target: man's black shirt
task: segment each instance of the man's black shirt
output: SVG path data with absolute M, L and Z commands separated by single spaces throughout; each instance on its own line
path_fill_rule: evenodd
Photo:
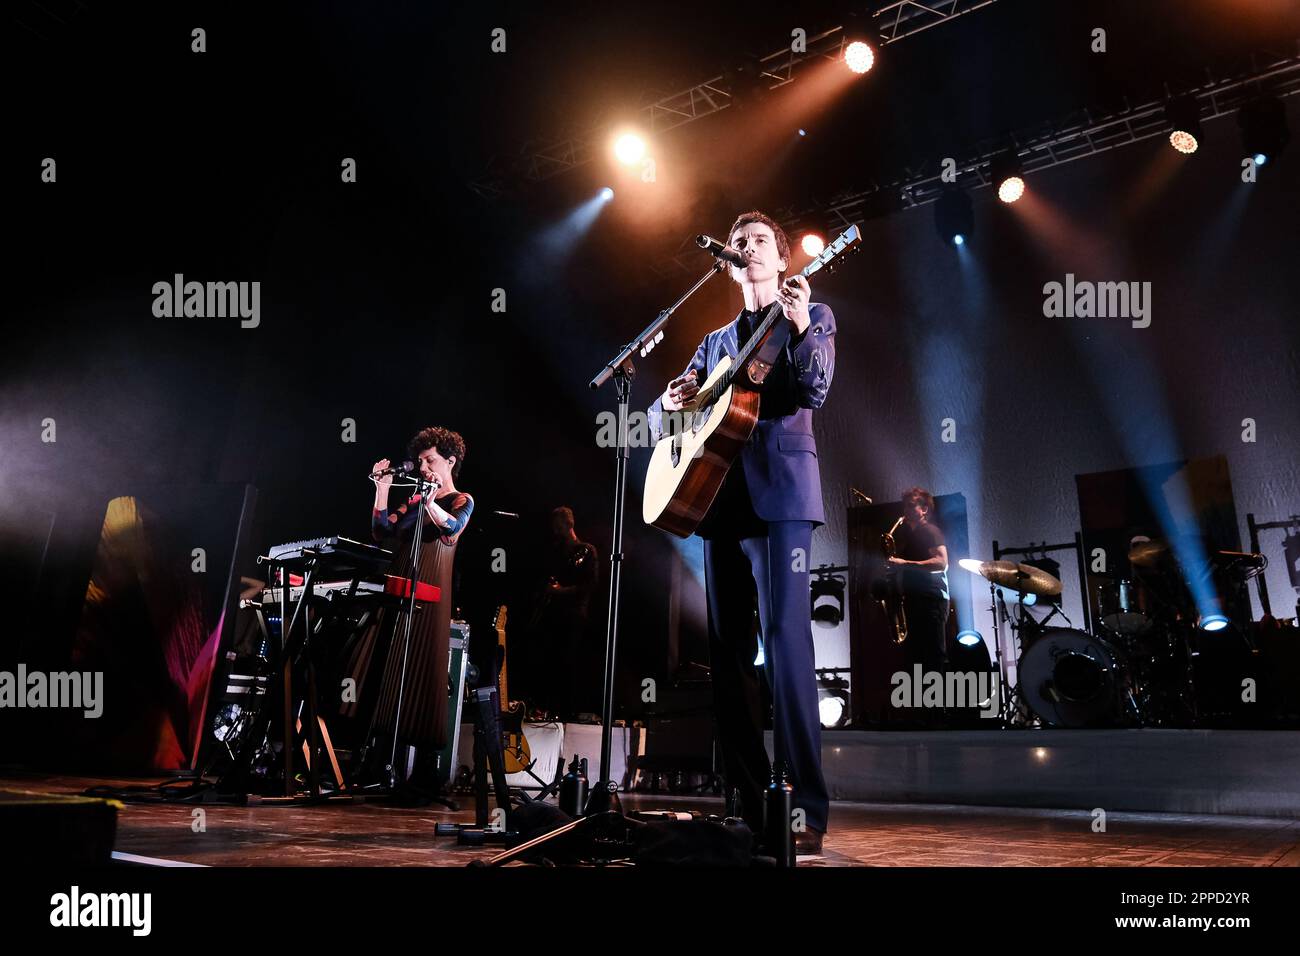
M 894 533 L 897 555 L 907 560 L 924 561 L 933 557 L 932 550 L 946 544 L 944 536 L 936 526 L 928 522 L 911 527 L 906 522 Z M 949 596 L 946 571 L 905 565 L 900 567 L 902 588 L 905 596 L 926 597 L 947 600 Z

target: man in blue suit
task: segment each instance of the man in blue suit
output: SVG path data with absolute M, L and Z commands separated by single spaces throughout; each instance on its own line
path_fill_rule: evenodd
M 704 542 L 712 684 L 727 784 L 740 792 L 743 815 L 755 832 L 762 832 L 763 795 L 772 774 L 763 741 L 760 686 L 754 663 L 753 618 L 757 609 L 767 678 L 772 692 L 776 759 L 786 764 L 807 829 L 795 831 L 798 853 L 820 853 L 828 816 L 829 799 L 822 771 L 818 694 L 810 620 L 809 562 L 812 530 L 825 520 L 811 411 L 824 403 L 834 372 L 835 319 L 827 305 L 811 302 L 808 281 L 798 274 L 785 281 L 790 258 L 789 241 L 778 223 L 758 211 L 741 214 L 729 232 L 729 242 L 745 260 L 745 266 L 730 265 L 730 274 L 743 293 L 745 307 L 733 322 L 706 335 L 685 373 L 672 381 L 648 412 L 653 431 L 661 433 L 663 411 L 678 411 L 688 404 L 723 354 L 734 359 L 771 303 L 780 302 L 790 337 L 762 386 L 759 420 L 698 531 Z

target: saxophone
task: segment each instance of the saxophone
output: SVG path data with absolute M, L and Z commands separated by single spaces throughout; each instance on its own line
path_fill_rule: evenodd
M 906 618 L 897 566 L 887 565 L 889 579 L 885 594 L 879 601 L 881 608 L 890 621 L 894 631 L 893 643 L 901 645 L 906 641 L 908 635 Z M 893 534 L 904 521 L 901 515 L 888 532 L 882 535 L 882 549 L 886 559 L 896 556 L 896 545 Z

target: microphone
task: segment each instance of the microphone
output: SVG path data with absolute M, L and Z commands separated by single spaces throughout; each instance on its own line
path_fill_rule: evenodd
M 851 486 L 848 488 L 852 495 L 862 500 L 864 504 L 870 505 L 873 504 L 873 499 L 865 494 L 855 487 Z
M 416 470 L 416 465 L 414 461 L 406 460 L 397 464 L 370 474 L 370 478 L 376 478 L 388 475 L 399 475 L 410 474 Z
M 748 263 L 738 251 L 722 242 L 706 235 L 697 235 L 696 244 L 717 258 L 739 267 L 744 268 Z

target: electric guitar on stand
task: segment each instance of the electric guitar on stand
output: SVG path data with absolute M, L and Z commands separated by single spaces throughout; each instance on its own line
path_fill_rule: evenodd
M 530 749 L 522 728 L 525 706 L 523 702 L 510 700 L 508 691 L 506 625 L 507 619 L 507 605 L 501 605 L 496 612 L 493 625 L 497 635 L 499 660 L 500 664 L 497 682 L 501 711 L 500 720 L 503 742 L 505 773 L 517 773 L 524 771 L 532 762 Z
M 789 328 L 779 302 L 773 302 L 765 311 L 752 336 L 733 361 L 726 355 L 715 365 L 692 402 L 680 412 L 685 425 L 673 434 L 664 434 L 654 447 L 644 486 L 643 518 L 646 523 L 684 538 L 693 534 L 714 500 L 731 465 L 753 431 L 759 416 L 760 387 L 788 340 Z M 841 256 L 859 246 L 860 230 L 853 224 L 799 272 L 806 278 L 825 268 L 830 271 Z

